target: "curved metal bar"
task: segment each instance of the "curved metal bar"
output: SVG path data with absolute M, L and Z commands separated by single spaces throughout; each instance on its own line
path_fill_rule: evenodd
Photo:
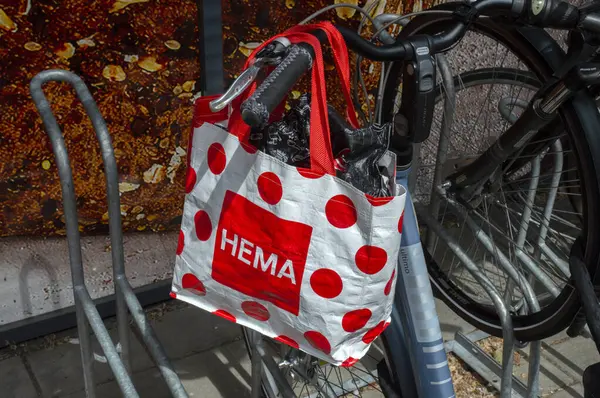
M 70 83 L 75 89 L 88 114 L 97 117 L 91 117 L 94 128 L 98 130 L 98 118 L 99 112 L 84 82 L 77 76 L 69 72 L 61 70 L 51 70 L 42 72 L 34 77 L 30 84 L 30 90 L 33 100 L 42 119 L 53 148 L 61 184 L 71 270 L 77 315 L 78 331 L 80 339 L 82 360 L 86 392 L 89 398 L 95 396 L 91 355 L 91 346 L 89 336 L 89 328 L 83 325 L 87 323 L 83 316 L 85 314 L 104 351 L 110 366 L 114 373 L 118 383 L 123 391 L 134 392 L 126 396 L 137 396 L 131 380 L 106 329 L 103 324 L 85 285 L 82 260 L 76 201 L 72 172 L 62 133 L 45 95 L 42 88 L 43 84 L 50 81 L 61 81 Z M 113 259 L 114 253 L 115 246 L 113 243 Z M 110 136 L 108 142 L 110 147 Z
M 437 234 L 438 238 L 445 242 L 452 252 L 458 257 L 478 283 L 482 286 L 489 296 L 494 306 L 499 317 L 503 333 L 503 352 L 502 361 L 501 398 L 510 398 L 512 395 L 512 378 L 514 339 L 512 319 L 505 303 L 501 295 L 492 283 L 483 273 L 475 263 L 460 247 L 455 238 L 453 238 L 437 220 L 433 218 L 428 209 L 415 203 L 415 207 L 420 221 L 422 221 Z
M 78 306 L 78 311 L 85 311 L 107 357 L 109 363 L 121 388 L 127 397 L 137 397 L 124 363 L 128 363 L 129 340 L 127 311 L 128 307 L 141 334 L 170 390 L 174 397 L 187 397 L 187 393 L 156 337 L 125 275 L 122 231 L 121 226 L 120 201 L 118 187 L 118 171 L 110 136 L 105 122 L 84 82 L 76 74 L 63 70 L 49 70 L 40 73 L 31 80 L 30 89 L 33 99 L 40 114 L 52 143 L 58 167 L 62 187 L 73 282 L 76 293 L 76 306 L 78 296 L 83 306 Z M 67 82 L 73 86 L 91 121 L 101 148 L 107 187 L 107 195 L 115 291 L 117 298 L 117 315 L 120 341 L 123 353 L 123 362 L 120 361 L 117 353 L 85 286 L 81 257 L 81 251 L 72 174 L 62 134 L 42 89 L 42 85 L 50 81 Z M 88 372 L 86 358 L 91 354 L 91 348 L 82 339 L 82 357 L 87 384 L 93 386 L 91 375 L 91 364 Z M 79 334 L 85 334 L 86 328 L 82 327 Z
M 531 312 L 537 312 L 541 310 L 535 293 L 531 285 L 524 276 L 510 261 L 502 251 L 495 245 L 489 235 L 485 233 L 481 227 L 476 223 L 458 203 L 447 197 L 444 191 L 438 188 L 438 193 L 441 197 L 445 197 L 450 206 L 462 217 L 475 236 L 499 263 L 510 278 L 509 284 L 515 283 L 523 293 L 526 302 Z M 530 346 L 529 374 L 528 385 L 528 397 L 537 397 L 539 386 L 539 376 L 541 345 L 541 341 L 533 341 Z M 517 245 L 522 248 L 527 230 L 528 220 L 526 221 L 520 232 Z M 539 158 L 538 161 L 537 165 L 539 168 Z
M 444 101 L 444 111 L 441 124 L 437 155 L 430 199 L 429 209 L 435 220 L 438 219 L 440 200 L 440 195 L 436 188 L 442 184 L 442 179 L 447 156 L 451 131 L 455 112 L 456 96 L 456 91 L 454 83 L 454 77 L 450 66 L 444 54 L 436 54 L 437 65 L 441 75 L 442 81 L 442 94 Z M 429 251 L 433 253 L 435 246 L 435 235 L 432 230 L 429 230 L 426 237 L 425 242 Z

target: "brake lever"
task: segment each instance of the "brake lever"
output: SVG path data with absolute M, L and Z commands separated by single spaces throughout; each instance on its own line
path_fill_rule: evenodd
M 209 106 L 212 112 L 217 112 L 223 109 L 227 106 L 244 91 L 249 87 L 256 78 L 263 65 L 259 62 L 255 62 L 240 74 L 222 96 L 210 102 Z
M 258 74 L 263 67 L 267 65 L 277 65 L 284 58 L 291 43 L 287 38 L 283 37 L 276 39 L 257 54 L 252 64 L 237 77 L 225 93 L 220 97 L 210 102 L 209 106 L 212 112 L 217 112 L 223 109 L 242 93 L 255 81 Z

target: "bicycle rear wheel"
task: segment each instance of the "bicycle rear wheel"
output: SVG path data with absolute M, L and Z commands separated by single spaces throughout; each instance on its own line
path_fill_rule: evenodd
M 501 292 L 506 292 L 511 306 L 516 338 L 525 341 L 541 339 L 555 334 L 568 326 L 579 308 L 578 297 L 569 280 L 568 261 L 571 244 L 581 234 L 586 242 L 585 262 L 592 277 L 597 274 L 599 251 L 596 243 L 599 232 L 597 223 L 590 221 L 598 218 L 599 183 L 593 155 L 599 144 L 590 140 L 591 132 L 600 130 L 596 109 L 583 109 L 592 101 L 588 98 L 583 101 L 565 104 L 544 142 L 529 142 L 523 151 L 508 162 L 499 188 L 492 194 L 481 195 L 464 209 L 492 239 L 495 250 L 501 251 L 527 275 L 532 276 L 524 261 L 528 261 L 540 270 L 546 280 L 532 280 L 541 308 L 538 312 L 526 313 L 522 295 L 511 284 L 492 253 L 486 251 L 465 225 L 464 216 L 442 202 L 439 208 L 439 220 L 459 241 L 466 252 L 479 263 L 482 269 Z M 478 19 L 465 37 L 447 56 L 456 75 L 457 97 L 454 127 L 450 135 L 443 174 L 454 172 L 487 149 L 511 122 L 529 102 L 542 83 L 551 77 L 552 69 L 540 53 L 513 26 L 489 19 Z M 436 294 L 464 319 L 492 335 L 501 336 L 499 320 L 485 292 L 472 280 L 458 259 L 438 240 L 428 242 L 426 233 L 423 237 L 428 254 L 430 278 Z M 417 176 L 416 201 L 428 203 L 432 189 L 432 171 L 437 159 L 441 117 L 434 121 L 431 137 L 420 146 L 420 165 L 416 166 Z M 452 22 L 451 17 L 444 15 L 427 15 L 414 20 L 403 30 L 402 35 L 443 32 Z M 400 65 L 393 65 L 384 91 L 383 116 L 393 115 L 401 74 Z M 528 232 L 519 248 L 520 220 L 528 207 L 532 215 Z M 554 190 L 556 199 L 549 218 L 545 212 L 545 203 Z M 528 201 L 532 179 L 539 181 L 533 203 Z M 538 238 L 548 219 L 546 246 L 542 248 Z M 443 101 L 436 105 L 435 114 L 441 115 Z M 548 292 L 546 284 L 555 284 L 554 294 Z M 560 175 L 557 189 L 553 175 Z M 444 4 L 443 8 L 452 10 L 453 4 Z M 504 105 L 504 118 L 499 110 Z M 516 255 L 521 247 L 521 257 Z

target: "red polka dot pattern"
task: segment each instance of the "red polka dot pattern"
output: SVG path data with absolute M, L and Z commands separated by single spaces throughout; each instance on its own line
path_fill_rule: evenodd
M 325 213 L 328 220 L 334 227 L 342 229 L 350 227 L 356 223 L 357 219 L 357 212 L 353 202 L 350 198 L 344 195 L 336 195 L 327 202 L 325 209 Z
M 395 269 L 394 269 L 392 274 L 384 289 L 384 293 L 387 297 L 390 294 L 393 282 L 395 277 L 396 271 Z
M 342 326 L 345 331 L 350 333 L 355 332 L 364 327 L 371 317 L 372 313 L 369 309 L 360 309 L 358 310 L 350 311 L 343 316 L 342 321 Z
M 283 194 L 283 190 L 282 186 L 281 181 L 277 175 L 271 172 L 265 172 L 260 175 L 257 182 L 258 187 L 258 191 L 262 199 L 269 204 L 274 205 L 278 203 L 281 199 Z
M 363 272 L 370 275 L 374 274 L 380 271 L 385 265 L 387 261 L 387 253 L 384 249 L 374 246 L 365 245 L 358 250 L 355 256 L 355 261 L 358 268 Z
M 180 230 L 176 252 L 177 255 L 179 255 L 183 252 L 185 240 L 185 236 L 183 231 Z
M 393 196 L 387 197 L 374 197 L 370 195 L 366 194 L 365 195 L 370 204 L 376 207 L 378 206 L 382 206 L 388 203 L 394 199 L 394 197 Z
M 250 144 L 242 142 L 240 142 L 240 144 L 245 151 L 250 154 L 254 154 L 257 152 L 257 148 L 254 146 Z
M 212 313 L 232 322 L 236 322 L 236 317 L 224 310 L 223 310 L 220 309 Z
M 310 169 L 297 167 L 297 170 L 300 175 L 306 178 L 313 179 L 317 179 L 325 175 L 325 173 L 323 172 L 317 172 Z
M 170 292 L 169 295 L 171 298 L 176 299 L 177 299 L 177 296 L 175 292 Z
M 218 175 L 222 173 L 226 166 L 227 159 L 226 157 L 226 153 L 223 147 L 220 143 L 212 143 L 208 149 L 207 154 L 207 161 L 209 168 L 213 174 Z
M 327 354 L 331 353 L 331 346 L 329 342 L 325 336 L 319 332 L 315 331 L 309 331 L 305 333 L 304 332 L 304 336 L 309 343 L 315 348 Z
M 274 338 L 275 340 L 288 345 L 294 348 L 298 349 L 299 347 L 298 343 L 289 337 L 288 337 L 284 335 L 281 335 Z
M 338 273 L 329 269 L 319 269 L 313 273 L 310 278 L 310 283 L 311 287 L 316 294 L 324 298 L 330 299 L 338 296 L 342 292 L 343 284 L 342 280 Z
M 373 342 L 385 329 L 389 324 L 389 323 L 388 323 L 384 321 L 381 322 L 371 329 L 363 336 L 362 340 L 365 344 L 369 344 Z
M 210 238 L 212 231 L 212 222 L 207 212 L 200 210 L 195 214 L 194 219 L 196 235 L 198 239 L 202 241 L 206 241 Z
M 263 305 L 257 302 L 250 301 L 246 301 L 241 304 L 243 310 L 245 314 L 251 317 L 260 321 L 266 321 L 270 318 L 270 314 L 267 308 Z
M 398 224 L 398 232 L 402 234 L 403 224 L 404 211 L 403 211 L 400 217 Z
M 200 296 L 206 296 L 206 291 L 205 287 L 201 281 L 194 275 L 190 273 L 186 273 L 182 279 L 182 288 L 189 290 L 193 293 Z
M 359 360 L 359 359 L 354 358 L 350 357 L 348 358 L 342 362 L 341 366 L 344 367 L 351 367 L 356 364 Z
M 195 186 L 197 180 L 197 176 L 196 172 L 193 168 L 189 167 L 187 173 L 185 184 L 185 190 L 186 194 L 188 194 L 192 191 Z

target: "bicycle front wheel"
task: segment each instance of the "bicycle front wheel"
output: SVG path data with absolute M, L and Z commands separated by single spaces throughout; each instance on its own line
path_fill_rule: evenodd
M 361 360 L 349 367 L 337 367 L 287 345 L 264 336 L 257 332 L 247 328 L 243 328 L 244 339 L 251 359 L 257 353 L 262 353 L 263 360 L 260 364 L 260 369 L 253 369 L 253 377 L 256 371 L 261 375 L 260 382 L 260 389 L 262 397 L 269 398 L 279 398 L 293 396 L 300 398 L 326 398 L 349 397 L 366 398 L 384 395 L 393 398 L 393 393 L 381 386 L 379 372 L 383 366 L 387 372 L 387 346 L 383 335 L 379 336 L 367 353 Z
M 510 306 L 517 340 L 526 341 L 538 340 L 554 335 L 568 326 L 579 309 L 578 296 L 570 282 L 568 262 L 571 248 L 576 238 L 581 236 L 586 243 L 585 262 L 592 277 L 597 274 L 599 254 L 598 242 L 599 228 L 595 221 L 599 214 L 599 183 L 594 156 L 599 145 L 590 139 L 600 128 L 597 111 L 590 97 L 564 105 L 544 139 L 530 141 L 523 150 L 503 164 L 498 184 L 477 196 L 466 206 L 459 208 L 441 200 L 430 209 L 503 295 Z M 551 77 L 552 69 L 541 53 L 522 36 L 514 26 L 491 19 L 480 18 L 471 27 L 461 42 L 446 55 L 455 77 L 456 94 L 455 115 L 451 131 L 444 136 L 446 150 L 440 150 L 444 88 L 440 85 L 440 96 L 435 108 L 432 130 L 429 139 L 420 145 L 414 199 L 431 206 L 435 172 L 437 165 L 443 179 L 479 156 L 509 127 L 534 97 L 541 84 Z M 445 244 L 423 228 L 422 238 L 428 255 L 430 278 L 436 294 L 464 319 L 492 335 L 502 336 L 502 328 L 490 299 Z M 530 311 L 524 301 L 523 294 L 509 279 L 498 259 L 498 251 L 529 278 L 541 307 L 540 311 Z M 441 14 L 418 17 L 403 30 L 403 35 L 440 33 L 453 23 L 450 16 Z M 392 65 L 384 92 L 382 115 L 389 117 L 394 114 L 401 78 L 401 65 Z M 485 232 L 493 244 L 492 251 L 477 238 L 472 230 L 473 225 Z M 452 10 L 453 4 L 444 4 L 443 8 Z

